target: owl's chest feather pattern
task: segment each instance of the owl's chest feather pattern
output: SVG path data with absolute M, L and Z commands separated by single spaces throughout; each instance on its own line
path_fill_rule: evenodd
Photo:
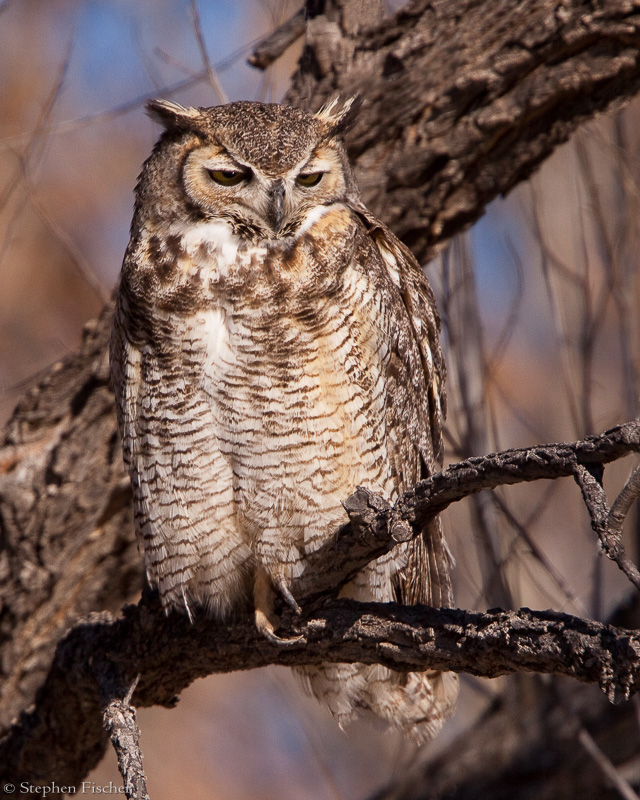
M 345 518 L 341 503 L 358 483 L 392 495 L 385 417 L 387 400 L 385 374 L 390 355 L 383 329 L 385 313 L 384 292 L 370 276 L 377 266 L 357 253 L 357 231 L 348 213 L 340 209 L 321 218 L 296 241 L 270 247 L 240 242 L 221 221 L 198 226 L 183 237 L 179 247 L 172 237 L 170 254 L 152 248 L 155 256 L 172 262 L 173 279 L 149 296 L 143 283 L 136 307 L 147 310 L 139 331 L 147 374 L 163 374 L 162 383 L 146 380 L 146 395 L 157 393 L 156 417 L 162 405 L 195 392 L 207 401 L 211 422 L 197 437 L 198 447 L 219 452 L 231 468 L 235 506 L 249 535 L 256 538 L 265 527 L 289 531 L 292 539 L 309 538 L 308 524 L 311 514 L 327 530 Z M 166 266 L 162 275 L 146 278 L 160 283 L 170 270 Z M 161 302 L 152 307 L 146 299 L 161 296 Z
M 359 483 L 390 493 L 384 422 L 386 398 L 384 379 L 388 348 L 375 323 L 381 313 L 381 297 L 367 277 L 350 263 L 329 265 L 319 260 L 320 248 L 307 239 L 294 249 L 247 256 L 254 279 L 246 281 L 242 294 L 229 289 L 229 281 L 218 294 L 216 306 L 199 311 L 188 320 L 191 340 L 199 340 L 203 352 L 200 384 L 211 403 L 220 448 L 232 464 L 237 499 L 248 527 L 257 532 L 266 525 L 301 528 L 305 514 L 324 512 L 333 520 L 344 517 L 340 501 Z

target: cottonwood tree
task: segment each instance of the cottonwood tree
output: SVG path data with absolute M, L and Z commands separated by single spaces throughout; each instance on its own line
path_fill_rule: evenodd
M 599 546 L 638 590 L 640 574 L 622 545 L 622 526 L 638 493 L 638 472 L 609 500 L 603 487 L 604 466 L 640 450 L 634 378 L 630 380 L 627 420 L 601 433 L 583 413 L 584 435 L 570 444 L 545 444 L 479 456 L 476 408 L 458 373 L 464 355 L 455 339 L 454 310 L 461 297 L 443 282 L 445 332 L 456 360 L 452 383 L 466 403 L 449 444 L 460 460 L 407 493 L 393 506 L 361 489 L 344 501 L 351 521 L 308 565 L 300 616 L 283 615 L 283 626 L 302 638 L 299 644 L 282 650 L 256 634 L 249 612 L 225 626 L 200 617 L 191 625 L 179 615 L 164 616 L 153 593 L 144 591 L 139 604 L 120 608 L 142 585 L 141 561 L 134 542 L 129 484 L 122 467 L 106 354 L 113 306 L 87 325 L 79 352 L 56 366 L 22 398 L 6 428 L 0 452 L 1 598 L 0 783 L 76 786 L 101 758 L 111 737 L 130 797 L 146 797 L 134 707 L 174 704 L 180 691 L 201 675 L 273 664 L 311 664 L 327 661 L 381 663 L 397 669 L 438 668 L 483 677 L 529 673 L 573 678 L 572 682 L 543 678 L 500 697 L 468 732 L 403 783 L 382 790 L 378 798 L 635 796 L 640 777 L 616 768 L 640 755 L 632 697 L 640 686 L 639 607 L 635 597 L 608 624 L 555 611 L 471 611 L 363 603 L 337 598 L 338 589 L 363 565 L 419 531 L 425 519 L 470 496 L 487 569 L 498 567 L 492 514 L 478 493 L 518 483 L 572 477 L 592 523 L 594 552 Z M 630 0 L 459 0 L 455 2 L 415 0 L 388 18 L 375 0 L 310 0 L 305 8 L 256 49 L 252 62 L 264 69 L 296 38 L 305 36 L 303 55 L 286 100 L 315 109 L 332 97 L 359 95 L 364 105 L 347 141 L 364 199 L 425 264 L 441 253 L 443 279 L 463 285 L 469 262 L 450 242 L 480 217 L 490 201 L 524 181 L 563 142 L 596 114 L 617 110 L 640 89 L 640 8 Z M 628 323 L 624 279 L 613 267 L 606 288 Z M 476 330 L 471 291 L 458 310 L 458 322 Z M 509 582 L 495 569 L 493 595 L 509 608 Z M 589 364 L 589 331 L 600 319 L 592 308 L 584 325 L 583 364 Z M 544 276 L 563 267 L 542 242 Z M 603 690 L 601 703 L 582 688 L 590 682 Z

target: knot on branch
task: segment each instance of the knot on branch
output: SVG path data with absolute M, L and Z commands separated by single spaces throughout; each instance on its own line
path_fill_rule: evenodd
M 355 492 L 342 504 L 348 515 L 353 531 L 361 535 L 363 539 L 374 540 L 382 539 L 392 546 L 397 543 L 409 541 L 414 535 L 410 524 L 403 516 L 401 511 L 392 506 L 385 499 L 365 488 L 358 486 Z
M 353 494 L 344 502 L 343 506 L 349 517 L 351 523 L 355 530 L 361 531 L 367 529 L 373 532 L 382 527 L 380 516 L 390 511 L 391 505 L 382 497 L 359 485 Z

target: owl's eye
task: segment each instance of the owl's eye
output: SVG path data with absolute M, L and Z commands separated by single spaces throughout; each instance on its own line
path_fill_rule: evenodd
M 213 181 L 223 186 L 234 186 L 249 178 L 246 172 L 239 170 L 206 170 Z
M 312 172 L 308 173 L 302 173 L 297 176 L 295 180 L 298 185 L 305 187 L 310 187 L 314 186 L 318 184 L 322 178 L 324 174 L 323 172 Z

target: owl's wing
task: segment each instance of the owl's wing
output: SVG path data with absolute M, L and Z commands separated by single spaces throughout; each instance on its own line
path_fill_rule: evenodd
M 443 454 L 442 426 L 446 410 L 445 385 L 445 366 L 439 342 L 440 321 L 432 291 L 414 256 L 385 225 L 370 214 L 365 207 L 357 203 L 354 209 L 364 222 L 381 258 L 390 286 L 386 325 L 392 348 L 388 379 L 390 401 L 387 410 L 387 427 L 389 431 L 400 491 L 406 491 L 418 481 L 431 475 L 441 466 Z M 450 573 L 451 557 L 443 537 L 441 522 L 437 519 L 425 526 L 422 534 L 414 539 L 410 547 L 406 565 L 397 577 L 395 589 L 399 601 L 408 604 L 423 603 L 438 607 L 452 605 Z
M 157 350 L 132 332 L 130 322 L 122 310 L 120 297 L 111 340 L 112 374 L 125 463 L 131 476 L 134 499 L 134 520 L 150 583 L 158 587 L 164 607 L 184 608 L 191 617 L 191 605 L 207 606 L 223 614 L 244 590 L 242 566 L 247 559 L 247 548 L 237 535 L 232 510 L 232 485 L 229 467 L 220 452 L 216 435 L 216 424 L 209 401 L 204 392 L 189 384 L 190 375 L 173 362 L 159 359 Z
M 130 471 L 132 459 L 132 444 L 135 434 L 131 411 L 137 408 L 140 383 L 140 354 L 139 350 L 131 346 L 125 333 L 126 326 L 121 302 L 119 300 L 116 304 L 110 342 L 110 359 L 111 381 L 116 403 L 116 410 L 122 442 L 123 457 L 126 468 Z

